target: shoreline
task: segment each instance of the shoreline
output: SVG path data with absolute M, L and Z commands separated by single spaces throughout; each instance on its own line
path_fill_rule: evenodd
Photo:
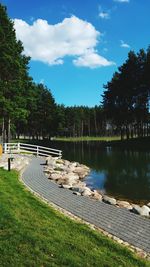
M 131 201 L 123 200 L 121 198 L 117 198 L 111 195 L 107 195 L 99 190 L 91 189 L 86 183 L 86 177 L 90 172 L 90 168 L 85 165 L 81 164 L 77 162 L 71 162 L 64 159 L 60 159 L 50 156 L 46 158 L 46 164 L 44 168 L 44 171 L 48 179 L 52 180 L 56 184 L 63 189 L 64 188 L 72 191 L 72 193 L 79 196 L 83 196 L 88 197 L 97 201 L 102 201 L 107 204 L 115 206 L 119 208 L 125 208 L 131 212 L 146 217 L 150 218 L 150 202 L 147 201 L 147 203 L 143 205 L 135 203 Z M 33 155 L 28 156 L 20 154 L 13 154 L 14 159 L 11 164 L 11 168 L 16 170 L 22 172 L 29 163 Z M 0 166 L 7 170 L 8 168 L 8 160 L 9 154 L 3 154 L 0 159 Z
M 90 168 L 85 165 L 81 164 L 77 162 L 71 162 L 67 160 L 54 158 L 50 156 L 50 157 L 47 158 L 47 164 L 44 169 L 45 173 L 47 176 L 47 178 L 58 184 L 59 187 L 67 189 L 72 191 L 72 193 L 82 197 L 83 196 L 89 197 L 98 201 L 102 201 L 108 204 L 113 205 L 120 208 L 125 208 L 132 212 L 142 216 L 150 217 L 150 202 L 148 202 L 144 205 L 141 206 L 134 203 L 130 203 L 130 202 L 118 199 L 115 198 L 106 194 L 102 194 L 99 190 L 93 190 L 89 188 L 86 184 L 85 177 L 89 174 L 90 170 Z

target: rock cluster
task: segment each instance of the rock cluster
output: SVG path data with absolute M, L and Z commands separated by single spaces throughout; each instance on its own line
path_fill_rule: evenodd
M 102 194 L 96 190 L 91 190 L 86 184 L 83 180 L 83 178 L 89 174 L 90 170 L 90 168 L 84 165 L 77 162 L 71 162 L 67 160 L 55 158 L 50 156 L 46 159 L 46 166 L 44 170 L 48 177 L 50 179 L 57 183 L 59 186 L 63 188 L 72 190 L 73 194 L 75 194 L 81 196 L 89 197 L 96 200 L 101 201 L 102 201 L 108 204 L 115 205 L 116 207 L 125 208 L 137 214 L 148 217 L 150 216 L 150 203 L 141 207 L 139 205 L 131 204 L 130 203 L 126 201 L 116 200 L 115 198 L 107 196 Z
M 10 157 L 12 158 L 11 163 L 11 169 L 14 169 L 20 172 L 28 165 L 31 159 L 29 156 L 27 157 L 24 155 L 16 154 L 12 154 L 14 155 Z M 9 154 L 3 154 L 0 158 L 0 167 L 5 168 L 3 169 L 8 170 L 8 159 L 10 156 Z

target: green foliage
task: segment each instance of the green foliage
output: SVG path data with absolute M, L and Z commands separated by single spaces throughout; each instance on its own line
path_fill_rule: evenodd
M 128 250 L 105 237 L 96 231 L 92 231 L 87 226 L 75 222 L 67 218 L 41 202 L 34 197 L 31 193 L 27 192 L 23 186 L 18 180 L 17 174 L 12 170 L 10 174 L 7 171 L 0 169 L 0 234 L 0 266 L 73 266 L 89 266 L 114 267 L 118 266 L 123 267 L 146 267 L 150 266 L 149 263 L 143 260 L 139 259 Z
M 91 136 L 104 135 L 105 131 L 105 118 L 103 110 L 100 106 L 96 106 L 92 108 L 91 108 L 84 106 L 78 106 L 70 107 L 58 106 L 59 113 L 58 115 L 59 125 L 58 132 L 58 136 L 74 137 Z
M 107 119 L 111 120 L 111 123 L 115 125 L 122 130 L 125 130 L 128 138 L 129 136 L 129 131 L 132 136 L 134 131 L 139 136 L 143 136 L 145 133 L 149 134 L 149 129 L 146 128 L 149 120 L 149 103 L 150 87 L 148 70 L 150 65 L 149 49 L 147 53 L 142 49 L 136 54 L 132 51 L 129 52 L 128 57 L 126 61 L 118 70 L 113 76 L 112 80 L 104 86 L 105 90 L 103 97 L 103 106 L 107 115 Z M 145 127 L 146 131 L 144 132 Z

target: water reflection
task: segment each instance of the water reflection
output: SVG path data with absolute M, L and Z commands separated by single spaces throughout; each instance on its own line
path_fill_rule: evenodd
M 112 147 L 108 146 L 102 146 L 102 144 L 98 142 L 67 143 L 63 142 L 59 142 L 53 143 L 53 147 L 60 148 L 63 150 L 63 157 L 69 160 L 78 161 L 91 167 L 92 171 L 86 180 L 87 184 L 92 188 L 98 189 L 106 191 L 107 194 L 115 196 L 119 198 L 131 200 L 135 202 L 145 202 L 150 201 L 150 149 L 145 149 L 141 150 L 141 148 L 137 150 Z

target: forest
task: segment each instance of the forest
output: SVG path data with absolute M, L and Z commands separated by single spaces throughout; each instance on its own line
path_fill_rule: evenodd
M 37 84 L 29 74 L 29 66 L 30 58 L 24 54 L 23 44 L 17 40 L 13 22 L 8 16 L 6 7 L 0 4 L 0 129 L 3 142 L 8 141 L 12 138 L 18 138 L 21 136 L 27 137 L 49 139 L 54 136 L 64 136 L 68 137 L 85 136 L 93 136 L 120 135 L 122 139 L 137 136 L 147 136 L 150 134 L 149 115 L 150 77 L 150 46 L 146 51 L 142 49 L 137 53 L 130 51 L 126 61 L 118 69 L 114 74 L 111 80 L 104 86 L 103 101 L 97 106 L 91 108 L 86 106 L 79 106 L 67 107 L 63 105 L 58 105 L 55 100 L 49 88 L 42 84 Z

